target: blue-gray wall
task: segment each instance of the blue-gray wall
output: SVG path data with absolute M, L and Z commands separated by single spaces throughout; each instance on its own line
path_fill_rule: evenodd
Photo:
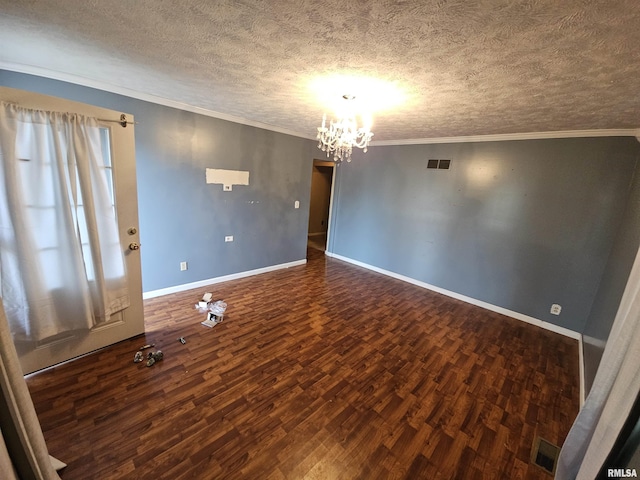
M 0 85 L 51 95 L 132 114 L 138 123 L 135 127 L 143 290 L 150 291 L 305 259 L 312 164 L 316 143 L 309 140 L 204 116 L 77 85 L 0 70 Z M 232 192 L 222 192 L 222 185 L 205 184 L 205 168 L 240 170 L 250 171 L 250 186 L 234 186 Z M 179 271 L 180 261 L 188 261 L 188 271 Z M 223 242 L 226 235 L 234 235 L 233 243 Z M 300 201 L 300 209 L 294 209 L 295 200 Z
M 610 255 L 589 317 L 583 332 L 583 338 L 585 377 L 585 391 L 589 391 L 591 387 L 605 347 L 622 296 L 635 258 L 640 244 L 640 171 L 636 171 L 633 180 L 629 200 L 625 209 L 622 224 L 617 235 Z
M 640 148 L 635 138 L 583 138 L 520 141 L 372 147 L 367 154 L 357 153 L 352 162 L 338 167 L 329 251 L 340 255 L 579 332 L 584 329 L 628 201 L 630 187 Z M 427 170 L 427 159 L 451 159 L 450 170 Z M 550 315 L 550 306 L 555 303 L 562 305 L 561 316 Z

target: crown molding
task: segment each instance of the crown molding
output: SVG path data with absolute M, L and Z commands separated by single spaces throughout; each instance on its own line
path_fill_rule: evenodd
M 104 82 L 75 75 L 55 71 L 40 67 L 0 61 L 0 70 L 4 70 L 33 75 L 53 80 L 61 81 L 125 96 L 160 105 L 227 121 L 253 127 L 302 138 L 316 140 L 315 136 L 307 135 L 287 129 L 260 122 L 199 107 L 124 87 L 116 86 Z
M 576 130 L 541 132 L 511 133 L 505 134 L 494 134 L 467 136 L 414 139 L 393 140 L 385 141 L 371 141 L 370 146 L 411 145 L 424 144 L 463 143 L 527 140 L 569 138 L 616 137 L 636 137 L 640 142 L 640 128 L 633 129 L 613 129 L 591 130 Z
M 4 70 L 27 74 L 65 82 L 125 96 L 164 106 L 244 125 L 311 140 L 316 140 L 316 136 L 302 133 L 236 116 L 214 111 L 124 87 L 115 86 L 108 83 L 79 76 L 30 65 L 19 64 L 0 60 L 0 70 Z M 371 141 L 370 146 L 383 146 L 458 143 L 487 142 L 542 139 L 634 136 L 640 143 L 640 128 L 633 129 L 574 130 L 549 132 L 535 132 L 462 136 L 391 140 Z

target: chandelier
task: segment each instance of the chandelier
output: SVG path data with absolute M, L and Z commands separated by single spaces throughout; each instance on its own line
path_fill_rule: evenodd
M 367 152 L 367 148 L 373 135 L 368 124 L 365 122 L 362 127 L 358 127 L 356 119 L 356 111 L 352 108 L 347 108 L 339 115 L 337 120 L 330 120 L 328 128 L 326 125 L 326 114 L 323 115 L 322 126 L 318 128 L 317 138 L 318 142 L 318 147 L 329 156 L 333 154 L 333 161 L 338 162 L 344 160 L 350 162 L 353 147 L 362 148 L 364 152 Z M 343 99 L 351 101 L 356 98 L 352 95 L 343 95 Z

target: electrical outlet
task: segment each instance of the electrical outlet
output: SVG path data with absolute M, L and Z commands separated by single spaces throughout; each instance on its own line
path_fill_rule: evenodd
M 294 203 L 294 207 L 295 209 L 299 209 L 300 205 L 300 203 L 297 199 Z
M 180 270 L 182 271 L 186 271 L 188 269 L 188 265 L 186 261 L 182 261 L 184 262 L 180 262 Z
M 225 236 L 225 242 L 233 242 L 234 238 L 233 236 Z
M 560 315 L 562 308 L 559 304 L 553 304 L 551 307 L 550 312 L 551 314 L 556 315 Z

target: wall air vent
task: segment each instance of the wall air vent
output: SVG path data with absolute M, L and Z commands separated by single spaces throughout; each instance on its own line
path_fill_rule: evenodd
M 543 439 L 539 436 L 534 439 L 531 457 L 531 462 L 550 474 L 555 474 L 560 448 Z
M 447 159 L 429 159 L 428 161 L 427 168 L 430 169 L 449 169 L 450 167 L 451 160 Z

